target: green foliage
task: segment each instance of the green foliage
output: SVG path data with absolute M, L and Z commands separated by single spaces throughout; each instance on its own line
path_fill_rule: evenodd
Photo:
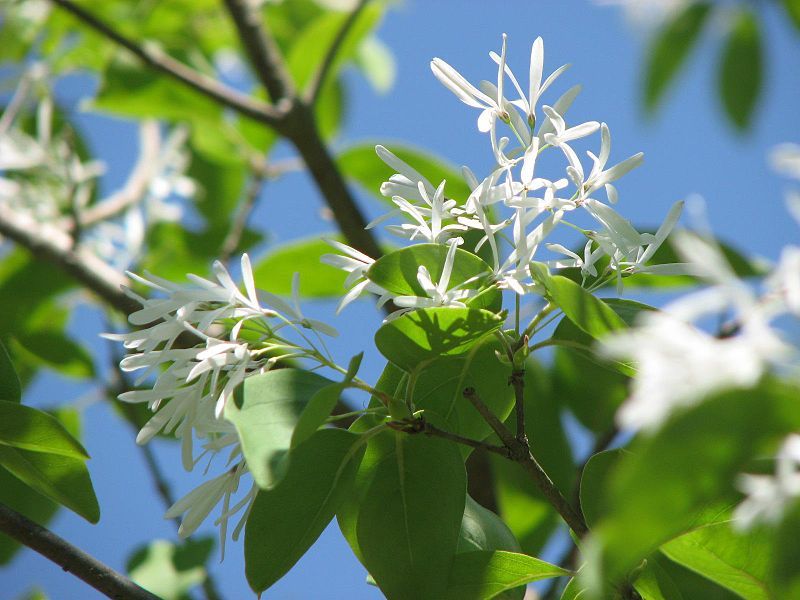
M 164 600 L 187 600 L 191 598 L 189 591 L 204 581 L 206 577 L 205 564 L 209 558 L 214 546 L 213 538 L 201 538 L 194 540 L 187 540 L 178 545 L 166 540 L 155 540 L 135 550 L 128 559 L 126 569 L 133 581 Z
M 446 180 L 445 195 L 461 203 L 465 202 L 471 191 L 456 167 L 446 163 L 441 159 L 424 150 L 403 144 L 393 143 L 387 145 L 388 149 L 402 160 L 413 167 L 434 185 L 438 185 L 442 180 Z M 359 184 L 366 191 L 383 200 L 389 202 L 380 193 L 381 184 L 389 179 L 395 171 L 378 158 L 375 151 L 375 144 L 361 143 L 347 148 L 338 155 L 337 163 L 344 174 Z
M 500 551 L 475 551 L 457 555 L 451 573 L 451 584 L 448 590 L 447 599 L 488 600 L 497 597 L 501 593 L 538 580 L 570 574 L 569 572 L 559 567 L 523 554 Z
M 781 437 L 797 429 L 800 424 L 800 411 L 796 401 L 797 389 L 766 381 L 756 390 L 737 391 L 721 394 L 677 415 L 655 434 L 641 436 L 606 478 L 600 506 L 607 512 L 593 532 L 603 549 L 604 575 L 614 577 L 629 569 L 661 544 L 698 526 L 719 521 L 722 507 L 736 499 L 732 482 L 747 462 L 776 444 Z M 636 528 L 625 527 L 624 523 L 638 523 Z
M 224 413 L 226 419 L 233 423 L 239 436 L 244 456 L 256 482 L 263 489 L 269 489 L 276 485 L 287 471 L 293 432 L 301 413 L 311 397 L 333 382 L 317 374 L 299 369 L 287 368 L 272 370 L 260 375 L 249 377 L 238 387 L 232 402 L 227 402 Z
M 444 307 L 414 310 L 390 321 L 381 326 L 376 333 L 375 342 L 379 351 L 392 363 L 409 372 L 442 356 L 450 356 L 464 353 L 486 336 L 499 329 L 503 322 L 495 313 L 480 309 Z
M 725 111 L 730 120 L 738 129 L 743 130 L 749 126 L 761 90 L 763 65 L 760 26 L 755 13 L 745 10 L 739 14 L 729 33 L 722 52 L 719 74 L 719 91 Z
M 21 389 L 20 382 L 7 351 L 1 341 L 0 343 L 0 400 L 8 402 L 21 402 Z
M 292 459 L 286 476 L 271 489 L 259 492 L 247 521 L 245 532 L 245 570 L 250 587 L 258 593 L 266 589 L 286 573 L 316 540 L 333 517 L 348 491 L 364 450 L 355 434 L 340 430 L 320 430 L 292 450 Z
M 298 292 L 302 298 L 340 298 L 345 290 L 344 285 L 346 274 L 342 271 L 320 262 L 321 256 L 332 253 L 333 249 L 323 238 L 328 238 L 342 241 L 338 234 L 330 234 L 294 241 L 272 248 L 258 263 L 254 268 L 254 277 L 262 289 L 278 295 L 289 296 L 292 292 L 292 280 L 295 273 L 300 273 Z
M 520 552 L 519 544 L 508 526 L 493 512 L 483 507 L 468 495 L 467 495 L 457 550 L 460 553 L 466 552 L 503 550 L 509 552 Z
M 796 0 L 782 0 L 782 4 L 794 26 L 800 31 L 800 1 Z
M 0 445 L 31 451 L 81 459 L 89 458 L 87 452 L 76 439 L 63 427 L 59 421 L 49 414 L 13 401 L 0 401 Z
M 712 7 L 708 2 L 692 2 L 661 28 L 653 40 L 647 58 L 644 83 L 644 104 L 646 109 L 651 112 L 655 110 L 672 82 L 696 44 Z

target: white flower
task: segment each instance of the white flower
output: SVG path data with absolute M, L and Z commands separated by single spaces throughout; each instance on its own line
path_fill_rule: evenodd
M 421 183 L 428 197 L 435 193 L 435 187 L 421 174 L 382 145 L 376 145 L 375 149 L 377 154 L 382 161 L 397 172 L 390 177 L 388 181 L 381 184 L 380 193 L 386 197 L 398 196 L 421 203 L 424 199 L 419 193 L 419 187 Z
M 340 302 L 337 308 L 337 314 L 341 312 L 347 305 L 365 293 L 372 293 L 379 296 L 378 307 L 384 304 L 392 297 L 386 291 L 369 280 L 366 275 L 367 271 L 375 261 L 368 256 L 353 248 L 335 240 L 326 240 L 327 243 L 344 253 L 344 255 L 326 254 L 321 257 L 322 262 L 343 270 L 348 273 L 344 286 L 350 289 Z
M 774 148 L 769 157 L 770 164 L 774 170 L 784 175 L 800 181 L 800 144 L 785 143 L 779 145 Z
M 738 480 L 738 487 L 747 497 L 735 508 L 733 525 L 740 530 L 747 530 L 759 523 L 776 524 L 781 520 L 787 508 L 800 498 L 800 435 L 792 434 L 786 438 L 776 457 L 776 469 L 774 475 L 763 475 L 741 474 Z
M 437 79 L 464 103 L 470 106 L 482 109 L 478 121 L 478 127 L 480 131 L 485 132 L 490 130 L 495 118 L 499 116 L 503 120 L 509 120 L 509 113 L 503 108 L 504 100 L 502 96 L 505 64 L 506 37 L 503 33 L 502 55 L 499 61 L 496 95 L 494 99 L 471 84 L 451 66 L 440 58 L 434 58 L 431 62 L 431 68 Z
M 394 302 L 397 306 L 407 308 L 420 308 L 449 306 L 466 307 L 464 300 L 476 294 L 476 290 L 467 289 L 463 288 L 469 281 L 450 289 L 450 281 L 457 247 L 462 241 L 459 237 L 448 241 L 448 250 L 442 272 L 438 283 L 433 282 L 432 277 L 427 268 L 421 264 L 418 268 L 417 279 L 422 288 L 428 296 L 424 297 L 412 296 L 398 296 L 394 298 Z
M 591 152 L 587 152 L 593 162 L 593 166 L 583 185 L 583 194 L 587 195 L 604 186 L 610 202 L 616 203 L 619 195 L 611 182 L 618 179 L 643 163 L 644 154 L 640 152 L 606 170 L 605 166 L 610 156 L 611 144 L 611 138 L 608 126 L 603 122 L 600 126 L 601 136 L 601 149 L 598 157 Z

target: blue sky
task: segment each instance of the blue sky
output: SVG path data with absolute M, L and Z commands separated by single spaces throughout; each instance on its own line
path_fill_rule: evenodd
M 509 35 L 509 63 L 525 80 L 531 41 L 540 34 L 544 39 L 547 72 L 568 61 L 574 66 L 558 81 L 556 94 L 579 82 L 584 90 L 570 113 L 571 121 L 598 120 L 609 123 L 613 139 L 612 161 L 643 150 L 646 164 L 621 181 L 618 210 L 638 225 L 657 225 L 673 202 L 695 193 L 705 197 L 709 221 L 721 236 L 749 252 L 776 259 L 782 246 L 798 239 L 798 228 L 783 208 L 783 192 L 791 184 L 770 172 L 765 156 L 774 145 L 787 141 L 800 142 L 800 113 L 797 109 L 800 86 L 800 37 L 769 3 L 761 3 L 766 15 L 767 70 L 765 88 L 752 131 L 739 136 L 724 122 L 714 88 L 720 38 L 710 30 L 654 121 L 645 119 L 638 103 L 641 66 L 645 38 L 626 23 L 620 11 L 577 0 L 408 1 L 391 9 L 379 32 L 397 58 L 398 76 L 391 93 L 379 96 L 355 72 L 348 75 L 349 100 L 346 126 L 335 148 L 368 139 L 391 147 L 393 139 L 430 149 L 455 164 L 467 164 L 479 175 L 492 165 L 488 141 L 475 127 L 476 112 L 457 101 L 431 74 L 428 61 L 436 55 L 448 61 L 472 81 L 494 77 L 487 51 L 499 48 L 501 33 Z M 89 465 L 103 512 L 100 524 L 92 526 L 63 509 L 52 525 L 56 532 L 116 568 L 122 569 L 131 547 L 155 537 L 175 539 L 174 526 L 162 518 L 163 508 L 147 477 L 131 430 L 119 422 L 106 405 L 95 402 L 84 410 L 85 445 L 93 457 Z M 379 592 L 363 583 L 365 574 L 334 527 L 329 528 L 309 554 L 266 596 L 270 598 L 378 598 Z M 320 215 L 321 200 L 305 174 L 295 174 L 268 186 L 252 223 L 271 231 L 275 243 L 333 229 Z M 0 571 L 0 584 L 4 597 L 13 597 L 35 582 L 56 599 L 88 599 L 100 596 L 52 564 L 29 551 L 20 554 L 10 568 Z M 367 350 L 363 373 L 369 380 L 377 377 L 381 364 L 370 335 L 381 316 L 366 303 L 353 305 L 336 321 L 330 303 L 316 303 L 308 311 L 329 320 L 343 332 L 332 351 L 345 362 L 354 348 Z M 132 124 L 88 116 L 84 122 L 96 153 L 110 164 L 106 184 L 111 190 L 122 181 L 136 154 L 136 134 Z M 224 563 L 212 562 L 214 573 L 226 598 L 251 598 L 244 578 L 241 544 L 231 543 Z M 39 405 L 80 397 L 87 389 L 45 376 L 30 389 L 25 401 Z M 201 482 L 199 475 L 182 472 L 177 445 L 158 441 L 156 451 L 180 495 Z M 105 327 L 94 312 L 82 308 L 73 320 L 83 339 L 89 340 Z M 370 215 L 378 215 L 382 205 L 363 194 L 363 205 Z M 91 342 L 98 352 L 104 346 Z

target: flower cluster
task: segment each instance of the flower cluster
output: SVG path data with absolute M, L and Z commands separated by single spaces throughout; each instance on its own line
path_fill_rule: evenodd
M 643 162 L 641 152 L 610 166 L 611 134 L 607 124 L 591 121 L 570 125 L 564 117 L 578 94 L 579 86 L 569 89 L 551 105 L 539 105 L 541 98 L 568 66 L 563 66 L 544 78 L 544 49 L 542 39 L 537 37 L 531 49 L 527 94 L 506 61 L 506 40 L 504 35 L 500 54 L 490 53 L 491 60 L 497 64 L 496 83 L 484 81 L 476 88 L 447 63 L 437 57 L 430 63 L 434 74 L 461 102 L 480 110 L 477 122 L 479 131 L 488 133 L 496 168 L 481 181 L 465 166 L 462 172 L 472 191 L 468 198 L 447 198 L 445 180 L 435 185 L 383 146 L 376 146 L 377 155 L 396 172 L 381 188 L 382 194 L 390 198 L 397 209 L 373 222 L 370 227 L 394 217 L 405 217 L 405 222 L 387 227 L 388 232 L 414 242 L 449 243 L 452 251 L 458 244 L 476 253 L 484 249 L 491 268 L 490 278 L 500 289 L 510 289 L 520 296 L 542 291 L 531 274 L 530 264 L 536 260 L 555 268 L 580 268 L 585 284 L 599 286 L 615 279 L 621 291 L 624 276 L 644 272 L 683 272 L 682 265 L 647 265 L 676 223 L 683 204 L 677 202 L 656 234 L 641 233 L 597 195 L 602 192 L 612 205 L 619 199 L 614 182 Z M 448 289 L 452 252 L 438 284 L 421 266 L 417 280 L 427 296 L 394 298 L 396 304 L 404 307 L 461 306 L 471 292 L 461 288 Z M 348 271 L 350 289 L 339 309 L 365 292 L 379 294 L 381 304 L 391 297 L 365 276 L 373 260 L 352 249 L 337 245 L 347 256 L 327 257 L 327 261 Z M 566 162 L 562 175 L 549 179 L 538 172 L 539 154 L 549 149 L 558 149 Z M 581 255 L 558 243 L 545 243 L 559 225 L 578 230 L 583 236 Z M 577 142 L 599 132 L 601 144 L 597 153 L 587 152 L 591 164 L 585 166 L 574 147 Z M 597 225 L 587 230 L 567 220 L 570 211 L 584 210 Z M 541 254 L 547 250 L 556 255 L 542 259 Z M 517 96 L 512 100 L 505 96 L 508 91 Z
M 168 517 L 186 513 L 179 533 L 186 537 L 195 530 L 219 501 L 223 499 L 223 511 L 217 522 L 221 524 L 221 538 L 224 545 L 228 517 L 250 506 L 256 490 L 254 486 L 236 505 L 230 506 L 231 496 L 238 488 L 240 478 L 248 471 L 234 426 L 222 418 L 224 407 L 247 376 L 267 371 L 281 361 L 308 358 L 322 364 L 329 364 L 320 334 L 333 336 L 338 333 L 329 326 L 304 316 L 295 297 L 291 303 L 265 292 L 257 292 L 249 257 L 245 253 L 241 260 L 244 291 L 235 283 L 228 270 L 219 262 L 214 264 L 215 281 L 188 274 L 191 285 L 178 285 L 151 275 L 144 277 L 128 274 L 160 296 L 146 299 L 131 290 L 125 291 L 142 304 L 142 308 L 129 316 L 129 322 L 138 329 L 125 334 L 105 334 L 107 338 L 122 342 L 129 353 L 119 364 L 124 372 L 140 372 L 134 383 L 138 386 L 150 381 L 148 387 L 125 392 L 120 397 L 122 401 L 145 404 L 155 413 L 139 432 L 137 443 L 146 443 L 159 433 L 173 434 L 182 440 L 183 465 L 189 471 L 206 455 L 210 460 L 223 450 L 228 453 L 225 473 L 194 490 L 168 510 Z M 202 440 L 202 452 L 195 456 L 194 439 Z M 246 509 L 233 535 L 238 535 L 247 513 Z M 307 334 L 318 336 L 316 344 Z

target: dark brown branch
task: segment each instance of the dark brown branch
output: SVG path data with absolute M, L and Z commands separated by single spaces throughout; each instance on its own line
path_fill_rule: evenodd
M 128 314 L 140 308 L 140 303 L 124 294 L 120 286 L 129 283 L 126 278 L 90 252 L 72 248 L 72 239 L 62 231 L 53 227 L 45 228 L 23 215 L 19 215 L 6 207 L 0 206 L 0 234 L 7 237 L 27 249 L 35 256 L 54 264 L 70 275 L 116 310 Z
M 524 404 L 524 381 L 525 371 L 522 369 L 514 369 L 509 379 L 509 384 L 513 387 L 515 395 L 516 436 L 518 441 L 527 445 L 528 441 L 526 431 Z
M 354 9 L 349 13 L 331 44 L 322 61 L 318 69 L 310 83 L 304 96 L 308 104 L 313 106 L 318 98 L 339 51 L 348 34 L 357 20 L 362 11 L 370 0 L 359 0 Z
M 264 28 L 259 11 L 254 8 L 254 3 L 246 0 L 224 0 L 227 9 L 237 29 L 241 43 L 257 77 L 267 91 L 273 103 L 279 105 L 280 101 L 294 96 L 294 85 L 288 72 L 282 56 L 273 38 L 267 34 Z
M 227 87 L 213 78 L 201 73 L 174 59 L 156 47 L 139 44 L 123 35 L 110 25 L 70 0 L 50 0 L 108 39 L 125 48 L 147 65 L 164 73 L 212 99 L 256 120 L 275 126 L 281 115 L 279 110 L 249 96 Z
M 466 388 L 463 392 L 464 397 L 468 399 L 495 432 L 509 451 L 509 458 L 520 465 L 529 475 L 550 504 L 561 516 L 567 524 L 579 537 L 582 537 L 589 531 L 582 516 L 570 505 L 532 454 L 527 444 L 518 440 L 492 412 L 480 398 L 474 388 Z
M 414 418 L 402 421 L 395 421 L 388 423 L 388 426 L 393 429 L 411 434 L 416 434 L 421 433 L 427 435 L 444 439 L 477 449 L 482 449 L 486 451 L 499 454 L 509 459 L 509 450 L 504 446 L 491 445 L 481 441 L 466 437 L 443 430 L 431 424 L 423 418 Z
M 157 596 L 142 588 L 126 577 L 82 551 L 57 535 L 1 503 L 0 504 L 0 530 L 11 537 L 57 564 L 109 598 L 121 600 L 159 600 Z

